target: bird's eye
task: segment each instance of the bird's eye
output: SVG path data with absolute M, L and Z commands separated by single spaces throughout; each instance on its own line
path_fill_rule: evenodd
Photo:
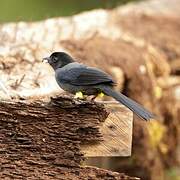
M 52 61 L 55 63 L 56 61 L 57 63 L 58 58 L 59 57 L 53 57 Z

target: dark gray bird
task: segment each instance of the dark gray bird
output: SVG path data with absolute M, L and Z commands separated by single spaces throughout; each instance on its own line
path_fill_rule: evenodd
M 58 84 L 62 89 L 73 94 L 76 94 L 76 98 L 77 96 L 88 95 L 94 95 L 94 99 L 99 94 L 105 93 L 104 94 L 112 97 L 127 107 L 137 115 L 141 118 L 145 120 L 149 120 L 153 118 L 155 116 L 154 115 L 143 107 L 141 105 L 120 93 L 113 90 L 113 85 L 114 87 L 115 83 L 109 75 L 101 70 L 96 68 L 86 66 L 86 65 L 75 62 L 75 61 L 72 57 L 67 54 L 63 52 L 55 52 L 49 57 L 42 59 L 46 61 L 51 65 L 55 72 L 55 77 Z

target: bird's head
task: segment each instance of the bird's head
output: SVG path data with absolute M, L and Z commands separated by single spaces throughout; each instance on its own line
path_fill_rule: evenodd
M 45 61 L 49 63 L 55 71 L 57 68 L 61 68 L 70 63 L 74 62 L 73 58 L 71 56 L 64 52 L 55 52 L 51 54 L 50 57 L 43 58 L 43 61 Z

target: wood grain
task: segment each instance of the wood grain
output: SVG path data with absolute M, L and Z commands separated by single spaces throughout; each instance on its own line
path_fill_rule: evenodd
M 107 119 L 103 122 L 99 128 L 101 133 L 103 137 L 103 141 L 101 141 L 95 144 L 87 145 L 82 145 L 82 151 L 87 157 L 104 156 L 130 156 L 131 154 L 132 138 L 132 131 L 133 113 L 128 109 L 124 106 L 118 103 L 114 102 L 106 102 L 105 108 L 106 107 L 110 113 Z

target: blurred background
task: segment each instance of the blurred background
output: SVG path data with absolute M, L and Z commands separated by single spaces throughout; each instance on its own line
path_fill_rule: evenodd
M 89 1 L 79 0 L 39 0 L 38 1 L 34 0 L 27 0 L 29 1 L 21 0 L 1 0 L 0 3 L 0 22 L 21 21 L 34 21 L 41 20 L 46 18 L 62 16 L 69 16 L 85 11 L 98 8 L 105 8 L 107 9 L 115 7 L 131 1 L 138 1 L 136 0 L 93 0 Z
M 116 171 L 122 172 L 132 176 L 140 177 L 144 180 L 180 180 L 180 171 L 179 167 L 180 159 L 180 70 L 180 0 L 146 0 L 142 1 L 134 0 L 37 0 L 0 0 L 0 71 L 1 75 L 0 84 L 0 97 L 3 98 L 13 96 L 30 96 L 47 94 L 59 90 L 54 79 L 52 72 L 41 63 L 41 58 L 47 56 L 51 52 L 57 50 L 63 50 L 68 52 L 81 61 L 86 64 L 99 67 L 111 74 L 118 83 L 117 89 L 132 98 L 139 102 L 152 111 L 157 114 L 158 120 L 151 123 L 145 123 L 134 117 L 133 142 L 133 147 L 132 156 L 127 158 L 101 158 L 89 159 L 86 163 Z M 47 20 L 56 16 L 57 19 Z M 95 9 L 105 9 L 101 11 Z M 90 10 L 94 12 L 86 13 Z M 29 72 L 29 77 L 25 76 Z

